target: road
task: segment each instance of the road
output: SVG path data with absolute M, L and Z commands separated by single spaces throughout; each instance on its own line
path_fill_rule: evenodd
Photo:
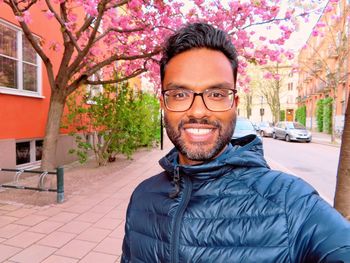
M 271 138 L 264 138 L 263 141 L 265 158 L 273 169 L 281 170 L 295 175 L 302 178 L 314 187 L 324 199 L 332 205 L 334 197 L 336 180 L 336 175 L 339 157 L 340 148 L 338 147 L 331 146 L 314 143 L 302 143 L 294 142 L 290 143 L 280 140 L 275 140 Z

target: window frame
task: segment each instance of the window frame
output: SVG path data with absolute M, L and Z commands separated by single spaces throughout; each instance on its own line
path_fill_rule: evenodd
M 21 164 L 17 164 L 17 150 L 16 151 L 16 157 L 15 155 L 16 161 L 16 168 L 26 168 L 32 166 L 36 166 L 41 164 L 41 158 L 40 160 L 36 160 L 36 142 L 39 141 L 43 141 L 43 138 L 35 138 L 37 139 L 32 139 L 16 140 L 15 144 L 17 149 L 17 143 L 29 142 L 29 148 L 30 162 Z
M 17 88 L 11 88 L 3 86 L 0 86 L 0 94 L 5 94 L 23 96 L 41 98 L 46 98 L 42 94 L 42 62 L 40 57 L 35 50 L 35 60 L 36 60 L 35 64 L 24 61 L 23 47 L 24 43 L 24 34 L 21 28 L 10 23 L 0 18 L 0 24 L 16 32 L 16 46 L 17 56 L 15 59 L 16 63 L 17 83 Z M 24 90 L 24 65 L 31 65 L 36 66 L 36 81 L 37 79 L 36 91 Z M 6 55 L 0 54 L 1 57 L 7 57 Z M 38 36 L 34 36 L 38 38 Z

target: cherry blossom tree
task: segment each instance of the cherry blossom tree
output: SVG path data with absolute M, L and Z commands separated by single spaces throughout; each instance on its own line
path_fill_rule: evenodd
M 237 49 L 241 63 L 239 85 L 244 85 L 247 80 L 245 69 L 246 62 L 253 62 L 257 64 L 265 64 L 270 60 L 276 60 L 276 54 L 270 45 L 282 45 L 290 36 L 296 27 L 293 18 L 298 15 L 293 9 L 280 10 L 280 0 L 254 0 L 246 1 L 230 0 L 226 1 L 210 0 L 196 0 L 190 1 L 170 0 L 166 1 L 160 0 L 145 1 L 140 0 L 0 0 L 0 5 L 8 5 L 11 9 L 26 37 L 41 58 L 46 69 L 51 91 L 50 102 L 43 153 L 42 166 L 43 170 L 52 169 L 56 166 L 55 157 L 57 141 L 60 130 L 60 122 L 67 97 L 82 85 L 88 84 L 93 85 L 118 83 L 142 74 L 152 79 L 154 83 L 159 83 L 158 61 L 162 43 L 167 36 L 183 24 L 188 22 L 203 21 L 213 24 L 229 33 Z M 57 42 L 46 39 L 43 44 L 35 37 L 31 29 L 31 23 L 37 18 L 31 15 L 34 9 L 40 9 L 42 16 L 55 21 L 57 27 L 50 29 L 60 31 L 62 39 Z M 278 27 L 279 33 L 270 38 L 265 36 L 260 38 L 258 47 L 254 41 L 259 33 L 253 29 L 258 25 L 274 25 Z M 53 70 L 53 62 L 46 52 L 45 45 L 49 45 L 60 54 L 60 63 L 57 72 Z M 98 79 L 90 77 L 103 70 L 103 78 Z M 302 11 L 301 15 L 306 17 L 306 12 Z

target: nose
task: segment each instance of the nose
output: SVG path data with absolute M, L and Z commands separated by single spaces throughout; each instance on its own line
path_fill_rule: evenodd
M 187 112 L 188 115 L 195 118 L 200 118 L 207 117 L 209 113 L 209 111 L 206 106 L 205 104 L 202 96 L 198 94 L 194 94 L 194 100 L 190 108 Z

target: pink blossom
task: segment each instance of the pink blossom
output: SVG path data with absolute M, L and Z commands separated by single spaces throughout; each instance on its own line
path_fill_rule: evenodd
M 328 4 L 324 11 L 326 13 L 328 13 L 334 10 L 333 6 L 329 5 Z
M 44 14 L 46 18 L 50 20 L 51 19 L 55 17 L 54 13 L 49 10 L 47 10 Z
M 56 52 L 61 52 L 62 48 L 62 47 L 57 41 L 51 40 L 50 39 L 49 45 L 49 49 L 50 49 Z
M 319 35 L 319 31 L 315 30 L 312 31 L 312 36 L 316 37 L 317 36 Z
M 263 77 L 267 79 L 271 79 L 273 76 L 274 75 L 270 72 L 268 72 L 264 74 Z
M 22 15 L 23 16 L 16 16 L 16 18 L 19 22 L 23 22 L 27 24 L 31 24 L 32 23 L 32 19 L 29 11 L 24 11 Z
M 277 81 L 281 80 L 281 78 L 280 74 L 275 74 L 274 73 L 273 78 Z

